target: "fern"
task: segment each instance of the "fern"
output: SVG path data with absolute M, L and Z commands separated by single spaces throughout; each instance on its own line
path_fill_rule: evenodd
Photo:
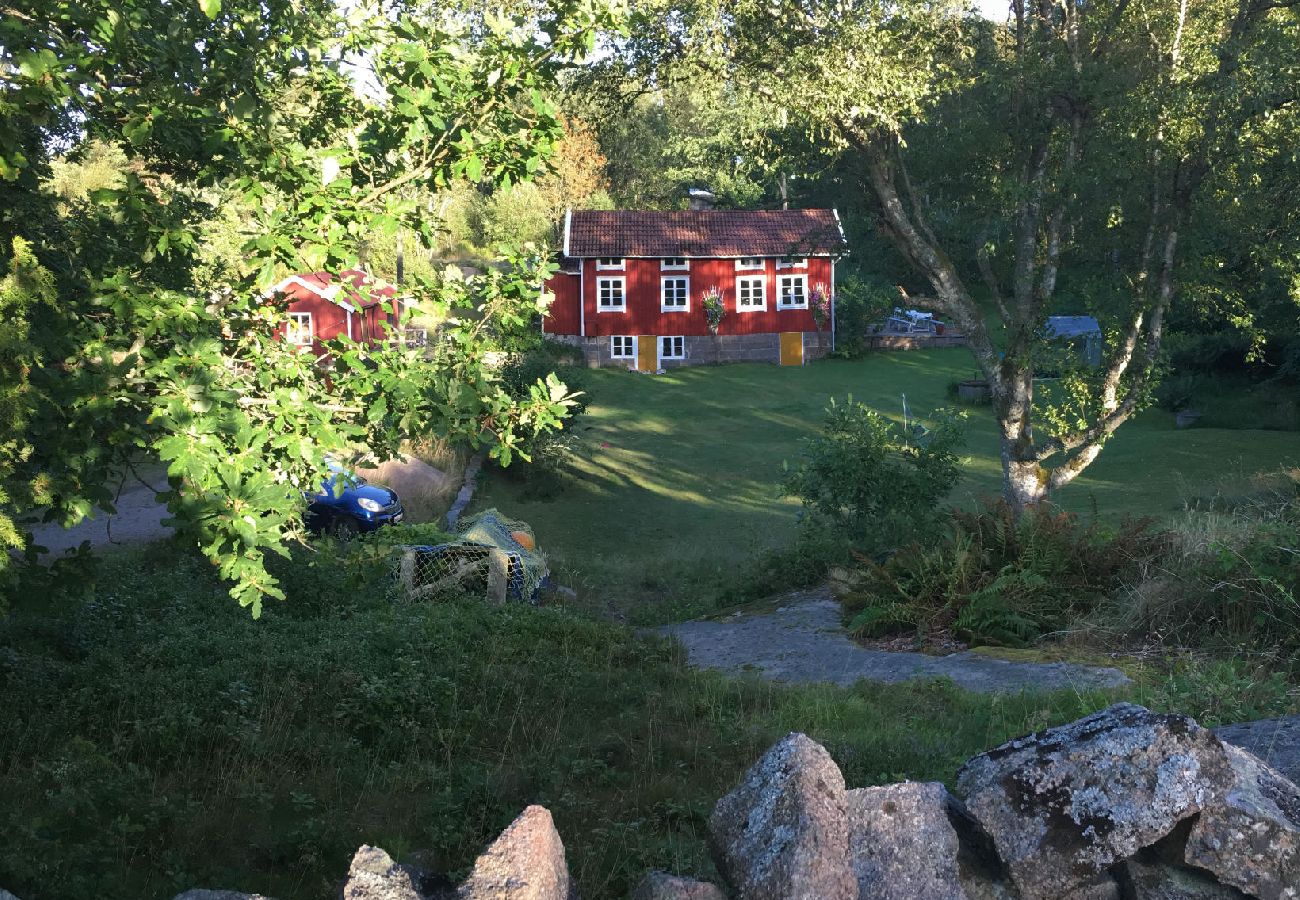
M 905 603 L 897 602 L 887 602 L 874 606 L 869 606 L 857 614 L 849 623 L 849 628 L 853 633 L 861 636 L 874 637 L 897 633 L 908 630 L 915 630 L 918 626 L 917 609 Z
M 1041 636 L 1041 630 L 1035 622 L 1012 607 L 1001 594 L 991 588 L 970 595 L 964 608 L 955 620 L 954 625 L 958 632 L 967 635 L 974 642 L 1022 646 Z

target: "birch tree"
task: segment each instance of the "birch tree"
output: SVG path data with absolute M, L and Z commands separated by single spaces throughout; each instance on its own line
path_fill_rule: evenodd
M 1074 480 L 1095 460 L 1116 430 L 1146 405 L 1159 375 L 1165 316 L 1178 295 L 1181 241 L 1198 197 L 1237 148 L 1237 138 L 1296 104 L 1300 81 L 1300 22 L 1296 0 L 1103 0 L 1097 3 L 1011 0 L 1007 25 L 991 30 L 944 3 L 826 0 L 741 3 L 731 13 L 733 72 L 776 109 L 796 117 L 827 153 L 856 156 L 878 213 L 878 226 L 932 289 L 930 303 L 966 335 L 977 365 L 991 387 L 1007 501 L 1020 511 Z M 987 186 L 977 205 L 989 216 L 979 240 L 962 242 L 946 230 L 927 186 L 912 175 L 917 142 L 936 137 L 916 124 L 957 93 L 979 90 L 1001 139 L 977 146 L 971 136 L 947 132 L 966 160 L 955 176 Z M 1070 371 L 1049 402 L 1035 395 L 1035 370 L 1045 357 L 1044 324 L 1067 287 L 1068 259 L 1096 253 L 1105 243 L 1106 347 L 1101 367 Z M 991 329 L 978 295 L 997 309 Z

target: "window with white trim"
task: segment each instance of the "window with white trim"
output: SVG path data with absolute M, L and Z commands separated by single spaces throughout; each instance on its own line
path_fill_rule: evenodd
M 626 310 L 625 297 L 625 277 L 603 277 L 596 279 L 598 312 L 622 312 Z
M 633 336 L 613 336 L 611 339 L 611 359 L 636 359 L 636 338 Z
M 625 258 L 597 258 L 596 263 L 597 270 L 623 270 L 625 267 Z
M 660 359 L 685 359 L 684 336 L 662 336 L 660 339 Z
M 689 260 L 686 258 L 663 258 L 661 261 L 661 270 L 689 270 Z
M 806 269 L 808 264 L 807 258 L 785 258 L 777 260 L 776 267 L 778 270 L 785 269 Z
M 308 312 L 290 312 L 288 316 L 288 322 L 286 336 L 288 342 L 299 346 L 312 344 L 314 333 L 312 318 L 312 314 Z
M 736 261 L 736 270 L 755 269 L 764 269 L 764 258 L 751 257 L 749 258 L 738 258 Z
M 689 306 L 689 279 L 685 277 L 662 277 L 661 282 L 661 312 L 687 311 Z
M 808 308 L 807 283 L 807 275 L 792 275 L 778 277 L 778 309 Z
M 765 285 L 765 278 L 761 276 L 736 277 L 737 312 L 766 310 Z

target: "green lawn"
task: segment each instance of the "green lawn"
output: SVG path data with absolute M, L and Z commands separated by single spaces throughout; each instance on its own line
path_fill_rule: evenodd
M 732 576 L 756 551 L 788 541 L 794 532 L 799 505 L 778 495 L 782 461 L 796 458 L 800 439 L 817 431 L 828 399 L 850 394 L 885 414 L 901 419 L 903 395 L 914 414 L 947 404 L 946 387 L 950 381 L 970 377 L 974 366 L 966 349 L 873 354 L 858 361 L 831 360 L 798 369 L 758 365 L 688 368 L 655 378 L 605 369 L 588 374 L 591 405 L 578 425 L 583 445 L 572 461 L 575 476 L 561 493 L 545 501 L 531 496 L 518 482 L 492 472 L 477 495 L 475 507 L 496 506 L 532 524 L 557 573 L 591 600 L 623 609 L 690 591 Z M 1055 499 L 1067 509 L 1113 517 L 1131 514 L 1162 516 L 1178 511 L 1188 495 L 1209 492 L 1225 478 L 1300 462 L 1300 441 L 1292 432 L 1174 428 L 1172 414 L 1153 409 L 1123 427 L 1089 471 Z M 1000 476 L 994 423 L 987 409 L 974 408 L 969 423 L 967 476 L 952 492 L 956 503 L 999 490 Z

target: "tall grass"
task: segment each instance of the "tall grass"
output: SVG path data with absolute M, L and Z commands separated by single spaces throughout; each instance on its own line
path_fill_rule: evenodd
M 451 506 L 464 480 L 465 469 L 471 454 L 467 447 L 434 437 L 403 441 L 399 458 L 357 469 L 359 473 L 374 483 L 390 487 L 398 493 L 409 521 L 413 523 L 431 523 L 441 521 Z
M 1249 646 L 1257 649 L 1300 650 L 1300 469 L 1285 469 L 1267 476 L 1257 477 L 1192 501 L 1170 530 L 1167 550 L 1146 563 L 1141 574 L 1117 594 L 1111 612 L 1119 623 L 1129 632 L 1147 634 L 1167 644 L 1221 648 Z

